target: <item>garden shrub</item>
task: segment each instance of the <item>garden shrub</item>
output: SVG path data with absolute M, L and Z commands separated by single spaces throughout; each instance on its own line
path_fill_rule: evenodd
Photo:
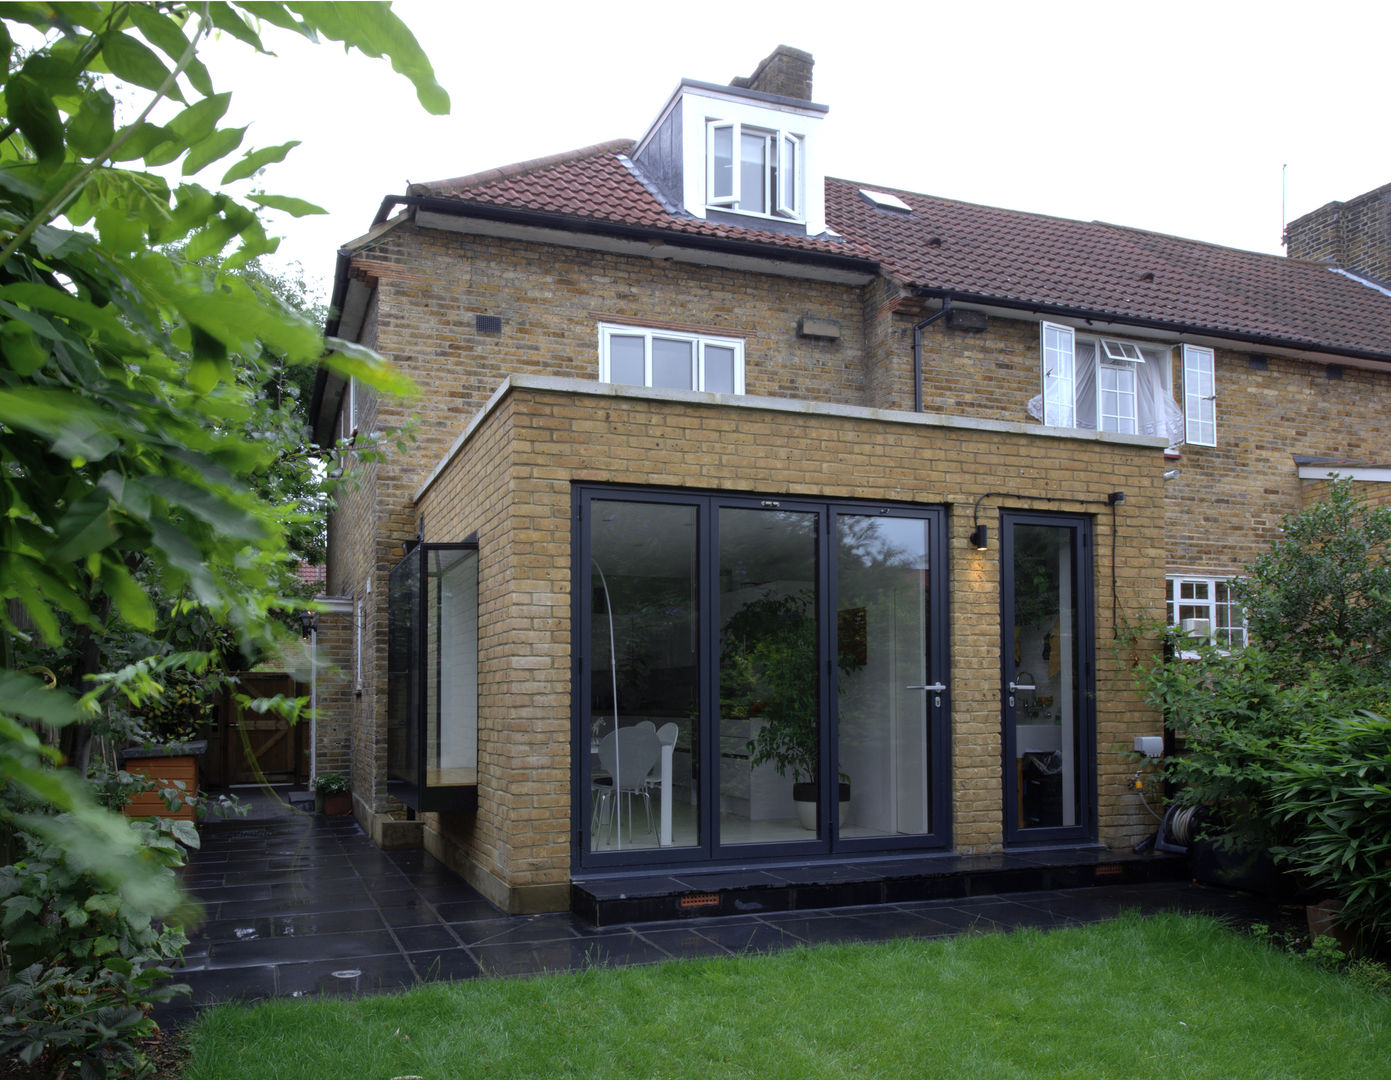
M 0 1056 L 15 1055 L 36 1078 L 71 1074 L 74 1066 L 82 1077 L 142 1075 L 144 1062 L 136 1042 L 154 1031 L 149 1005 L 187 991 L 187 986 L 165 984 L 187 943 L 180 920 L 159 921 L 125 903 L 118 892 L 86 868 L 81 852 L 62 847 L 48 837 L 63 830 L 66 815 L 29 814 L 26 828 L 10 837 L 11 862 L 0 869 Z M 197 846 L 197 832 L 191 822 L 159 819 L 128 823 L 141 840 L 141 857 L 148 872 L 173 879 L 174 868 L 184 863 L 184 845 Z M 43 817 L 43 828 L 32 827 Z
M 1358 716 L 1332 719 L 1296 741 L 1286 740 L 1281 747 L 1286 757 L 1283 767 L 1271 770 L 1273 815 L 1293 830 L 1289 841 L 1272 849 L 1276 857 L 1299 872 L 1314 888 L 1343 902 L 1341 917 L 1346 924 L 1375 939 L 1391 931 L 1391 719 L 1368 712 Z
M 1181 753 L 1166 763 L 1166 779 L 1176 786 L 1177 801 L 1213 811 L 1204 833 L 1219 845 L 1265 850 L 1317 895 L 1344 901 L 1342 921 L 1368 938 L 1391 931 L 1391 725 L 1383 717 L 1391 714 L 1391 506 L 1368 508 L 1348 481 L 1336 480 L 1324 501 L 1284 520 L 1280 539 L 1233 584 L 1246 612 L 1253 643 L 1229 654 L 1171 630 L 1167 658 L 1144 671 L 1147 700 L 1160 709 L 1181 743 Z

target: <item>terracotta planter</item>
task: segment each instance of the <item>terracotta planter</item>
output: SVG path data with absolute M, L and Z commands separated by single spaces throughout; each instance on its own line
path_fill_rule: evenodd
M 122 767 L 125 771 L 147 777 L 162 787 L 176 787 L 178 782 L 182 782 L 184 795 L 195 797 L 198 793 L 198 756 L 206 750 L 207 741 L 199 740 L 174 746 L 153 748 L 135 747 L 121 751 Z M 196 820 L 195 808 L 185 802 L 172 812 L 156 789 L 134 795 L 124 808 L 124 814 L 129 817 L 161 817 L 182 820 Z
M 316 793 L 316 810 L 319 810 L 327 816 L 346 816 L 351 814 L 352 808 L 351 794 L 347 792 L 340 793 L 322 794 Z M 318 804 L 322 799 L 322 807 Z

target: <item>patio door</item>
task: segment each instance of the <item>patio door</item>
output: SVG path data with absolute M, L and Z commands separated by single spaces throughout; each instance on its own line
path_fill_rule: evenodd
M 582 865 L 730 863 L 859 851 L 945 846 L 950 839 L 944 514 L 938 509 L 596 488 L 577 491 L 577 699 L 574 814 L 577 861 Z
M 1093 586 L 1090 519 L 1077 516 L 1005 511 L 1001 519 L 1001 601 L 1002 651 L 1001 696 L 1004 791 L 1004 835 L 1007 842 L 1072 841 L 1094 838 L 1095 742 Z

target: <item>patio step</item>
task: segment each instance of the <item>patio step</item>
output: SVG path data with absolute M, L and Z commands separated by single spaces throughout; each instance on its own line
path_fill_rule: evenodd
M 1186 880 L 1189 875 L 1188 857 L 1159 852 L 1140 854 L 1091 849 L 1039 850 L 982 855 L 940 855 L 845 862 L 644 874 L 607 875 L 571 881 L 571 911 L 598 927 L 625 923 L 907 902 L 1139 882 Z

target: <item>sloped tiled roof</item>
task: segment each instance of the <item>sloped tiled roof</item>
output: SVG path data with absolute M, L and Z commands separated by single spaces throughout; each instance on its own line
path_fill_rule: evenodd
M 465 177 L 411 186 L 410 194 L 458 203 L 461 214 L 469 204 L 534 212 L 566 218 L 646 229 L 718 239 L 814 253 L 839 255 L 870 261 L 906 286 L 957 294 L 1013 306 L 1074 311 L 1124 322 L 1144 323 L 1391 360 L 1391 296 L 1320 264 L 1249 252 L 1127 227 L 1001 209 L 828 178 L 826 216 L 835 236 L 809 237 L 701 220 L 666 204 L 624 157 L 632 143 L 617 141 Z M 892 192 L 913 208 L 911 213 L 875 208 L 858 193 L 861 186 Z
M 861 255 L 840 241 L 709 222 L 668 208 L 652 189 L 641 180 L 623 156 L 632 148 L 632 141 L 620 140 L 450 180 L 410 185 L 409 194 L 545 213 L 624 225 L 842 255 Z

